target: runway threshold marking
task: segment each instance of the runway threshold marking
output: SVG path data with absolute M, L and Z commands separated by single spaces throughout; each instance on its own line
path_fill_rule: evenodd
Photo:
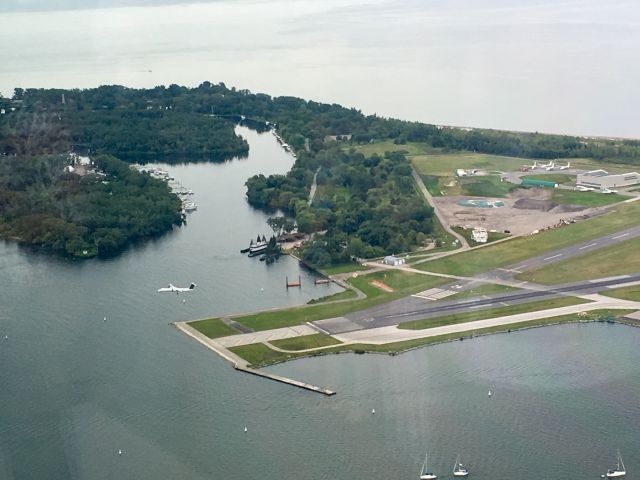
M 557 254 L 553 256 L 547 257 L 543 259 L 545 261 L 560 257 L 560 256 L 564 255 L 561 253 L 559 254 Z
M 579 250 L 587 249 L 588 248 L 598 245 L 598 243 L 594 243 L 587 245 L 579 248 Z
M 613 239 L 617 239 L 622 238 L 629 235 L 629 232 L 628 232 L 624 234 L 622 234 L 614 237 L 610 237 Z

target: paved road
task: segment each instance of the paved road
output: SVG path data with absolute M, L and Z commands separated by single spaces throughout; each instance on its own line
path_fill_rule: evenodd
M 412 176 L 427 202 L 433 209 L 437 219 L 445 230 L 459 241 L 461 245 L 461 249 L 455 250 L 458 252 L 466 250 L 470 248 L 468 243 L 465 237 L 453 231 L 433 200 L 433 198 L 420 177 L 414 166 L 412 164 Z

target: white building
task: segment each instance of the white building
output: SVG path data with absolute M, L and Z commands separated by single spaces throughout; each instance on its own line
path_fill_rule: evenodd
M 486 243 L 488 240 L 488 234 L 486 228 L 476 227 L 472 232 L 471 237 L 474 242 L 479 243 Z
M 606 170 L 595 170 L 580 174 L 577 175 L 577 185 L 592 188 L 599 189 L 630 186 L 640 183 L 640 174 L 633 172 L 622 174 L 611 175 Z
M 396 257 L 394 256 L 387 256 L 383 258 L 383 263 L 387 265 L 393 266 L 397 266 L 401 265 L 405 263 L 405 259 Z

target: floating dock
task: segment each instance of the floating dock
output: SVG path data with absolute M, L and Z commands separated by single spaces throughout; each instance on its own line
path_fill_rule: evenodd
M 289 282 L 288 277 L 286 277 L 286 285 L 287 289 L 293 287 L 301 287 L 301 277 L 299 276 L 297 282 Z

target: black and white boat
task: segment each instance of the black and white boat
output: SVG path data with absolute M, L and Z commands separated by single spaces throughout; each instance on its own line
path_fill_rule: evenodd
M 249 256 L 256 256 L 262 254 L 266 250 L 268 246 L 268 242 L 265 236 L 263 234 L 262 239 L 259 234 L 255 242 L 252 239 L 249 249 Z

